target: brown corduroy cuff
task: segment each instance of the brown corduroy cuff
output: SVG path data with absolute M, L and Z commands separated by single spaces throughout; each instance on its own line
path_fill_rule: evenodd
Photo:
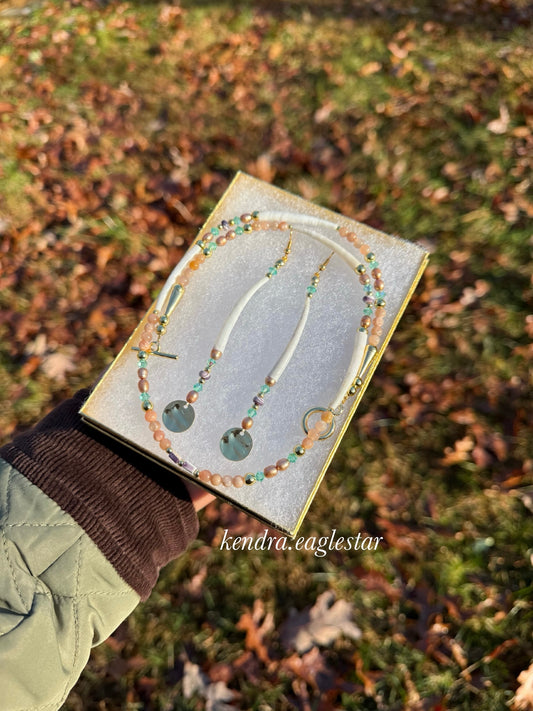
M 85 424 L 78 412 L 90 391 L 86 388 L 57 407 L 34 428 L 0 449 L 0 457 L 9 463 L 52 499 L 84 529 L 121 576 L 144 600 L 148 597 L 157 579 L 160 568 L 183 552 L 198 533 L 198 519 L 186 487 L 177 476 Z

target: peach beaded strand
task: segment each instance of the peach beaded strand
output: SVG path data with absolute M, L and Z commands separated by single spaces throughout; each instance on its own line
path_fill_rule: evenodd
M 279 459 L 274 465 L 267 465 L 262 471 L 233 476 L 223 475 L 204 469 L 200 471 L 193 465 L 177 456 L 164 432 L 151 403 L 149 390 L 147 359 L 151 353 L 155 330 L 160 338 L 165 333 L 168 317 L 159 315 L 155 310 L 148 318 L 139 341 L 138 366 L 138 386 L 146 420 L 155 440 L 173 462 L 205 484 L 238 488 L 276 476 L 278 472 L 284 471 L 318 441 L 331 426 L 335 413 L 330 410 L 325 411 L 303 439 L 286 458 Z M 368 344 L 374 347 L 378 346 L 385 317 L 384 283 L 378 263 L 368 244 L 363 244 L 356 233 L 344 227 L 337 227 L 339 234 L 356 247 L 369 265 L 373 285 L 364 265 L 360 264 L 356 270 L 365 293 L 363 299 L 365 306 L 359 330 L 369 332 Z M 192 258 L 175 281 L 185 289 L 191 278 L 214 252 L 217 247 L 222 247 L 239 235 L 253 231 L 266 230 L 286 231 L 295 228 L 284 220 L 260 220 L 258 212 L 244 214 L 229 221 L 224 220 L 201 237 L 197 244 L 202 250 Z M 377 311 L 373 313 L 374 306 Z

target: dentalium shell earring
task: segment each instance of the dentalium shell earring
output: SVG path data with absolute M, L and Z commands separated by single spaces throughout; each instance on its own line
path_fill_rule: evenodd
M 198 381 L 193 385 L 192 389 L 186 396 L 185 400 L 174 400 L 168 403 L 162 414 L 163 423 L 168 430 L 178 433 L 184 432 L 193 424 L 195 417 L 195 411 L 193 405 L 197 401 L 205 383 L 210 380 L 212 370 L 222 356 L 232 331 L 245 308 L 252 298 L 262 287 L 271 282 L 272 279 L 286 263 L 291 252 L 292 242 L 292 231 L 282 257 L 275 261 L 274 265 L 269 267 L 265 275 L 258 281 L 238 300 L 224 324 L 214 344 L 206 365 L 199 373 Z
M 239 461 L 248 456 L 253 446 L 253 441 L 249 431 L 252 427 L 256 416 L 265 403 L 265 398 L 270 392 L 272 387 L 276 384 L 292 358 L 300 341 L 305 328 L 310 308 L 310 300 L 316 292 L 320 279 L 320 272 L 324 271 L 333 254 L 333 252 L 319 267 L 312 277 L 310 285 L 307 286 L 305 303 L 300 318 L 291 338 L 282 354 L 253 398 L 252 403 L 241 423 L 241 427 L 230 428 L 222 436 L 220 442 L 220 449 L 224 457 L 232 461 Z

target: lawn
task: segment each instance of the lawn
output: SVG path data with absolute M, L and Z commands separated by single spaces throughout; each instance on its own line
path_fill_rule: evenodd
M 66 704 L 66 711 L 399 710 L 515 711 L 533 709 L 533 544 L 533 463 L 531 371 L 533 325 L 531 159 L 533 148 L 533 56 L 530 7 L 510 0 L 272 2 L 98 2 L 94 0 L 5 1 L 0 5 L 0 404 L 1 443 L 32 425 L 58 402 L 95 379 L 121 347 L 239 168 L 368 225 L 420 243 L 431 252 L 430 262 L 300 531 L 302 536 L 371 535 L 385 539 L 376 552 L 234 551 L 220 550 L 223 533 L 260 535 L 265 527 L 224 504 L 213 503 L 201 515 L 200 536 L 185 555 L 165 568 L 153 593 L 93 656 Z M 294 641 L 311 608 L 321 630 L 334 618 L 336 632 L 325 642 L 317 631 L 306 647 Z

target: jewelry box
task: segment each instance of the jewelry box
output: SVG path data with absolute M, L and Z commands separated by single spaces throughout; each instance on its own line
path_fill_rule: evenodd
M 296 535 L 334 454 L 427 263 L 428 254 L 422 247 L 351 220 L 243 173 L 238 173 L 153 304 L 80 411 L 84 420 L 291 537 Z

